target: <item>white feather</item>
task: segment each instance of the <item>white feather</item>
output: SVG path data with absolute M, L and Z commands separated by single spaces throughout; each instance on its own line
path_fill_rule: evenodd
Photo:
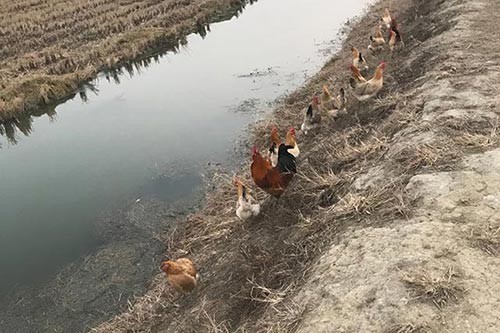
M 248 193 L 246 197 L 246 199 L 242 197 L 239 198 L 237 204 L 236 213 L 237 217 L 241 219 L 242 220 L 246 220 L 254 216 L 255 216 L 259 215 L 260 211 L 260 204 L 256 203 L 257 204 L 253 204 L 254 200 Z
M 312 130 L 318 127 L 318 124 L 309 124 L 305 122 L 301 125 L 301 129 L 303 133 L 307 135 L 308 131 Z
M 278 161 L 278 148 L 274 148 L 273 151 L 274 152 L 269 153 L 269 158 L 271 162 L 271 164 L 274 168 L 277 165 Z
M 291 148 L 287 150 L 288 152 L 296 158 L 299 156 L 300 152 L 299 148 L 297 144 L 295 144 L 294 148 Z

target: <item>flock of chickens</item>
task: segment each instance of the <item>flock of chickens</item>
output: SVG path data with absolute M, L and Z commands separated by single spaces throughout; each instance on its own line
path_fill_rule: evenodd
M 296 158 L 300 155 L 300 150 L 296 141 L 296 133 L 293 127 L 289 129 L 283 142 L 276 127 L 272 127 L 271 136 L 271 144 L 265 156 L 261 154 L 255 145 L 252 150 L 251 176 L 256 186 L 278 199 L 285 191 L 297 172 Z M 334 96 L 330 93 L 329 88 L 325 85 L 320 96 L 314 95 L 310 104 L 306 109 L 304 120 L 301 126 L 301 131 L 306 135 L 318 127 L 324 114 L 332 120 L 347 113 L 347 96 L 344 88 L 340 88 L 338 95 Z M 382 88 L 385 65 L 384 61 L 378 65 L 372 78 L 368 80 L 361 74 L 370 69 L 363 55 L 357 48 L 352 47 L 351 77 L 349 83 L 350 93 L 359 101 L 365 101 L 376 96 Z M 374 35 L 370 37 L 370 43 L 367 49 L 375 57 L 386 51 L 393 52 L 404 45 L 396 19 L 390 15 L 390 11 L 386 8 Z M 179 292 L 189 292 L 196 287 L 198 279 L 197 271 L 191 260 L 184 258 L 162 262 L 161 270 L 165 272 L 171 285 Z M 236 209 L 236 216 L 243 221 L 260 214 L 261 208 L 260 204 L 251 196 L 247 188 L 239 178 L 235 177 L 233 181 L 236 188 L 238 197 Z M 388 32 L 388 39 L 384 39 L 383 28 Z

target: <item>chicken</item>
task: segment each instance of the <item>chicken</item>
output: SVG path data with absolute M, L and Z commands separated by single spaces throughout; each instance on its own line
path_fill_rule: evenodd
M 339 101 L 340 102 L 339 109 L 342 109 L 346 111 L 347 103 L 347 98 L 344 87 L 339 90 L 339 96 L 338 94 L 337 98 Z
M 322 86 L 324 87 L 323 88 L 321 96 L 321 106 L 325 107 L 328 103 L 331 103 L 334 99 L 329 90 L 328 86 L 326 84 Z
M 391 29 L 389 33 L 389 43 L 388 41 L 389 48 L 391 52 L 394 52 L 396 44 L 396 33 Z
M 331 117 L 336 118 L 340 114 L 347 112 L 345 108 L 347 102 L 344 88 L 341 88 L 338 95 L 336 97 L 332 96 L 327 86 L 325 84 L 323 87 L 323 92 L 321 96 L 321 108 Z
M 321 99 L 320 109 L 327 111 L 331 109 L 335 109 L 338 108 L 338 104 L 339 104 L 336 98 L 331 94 L 327 85 L 323 85 L 323 90 L 321 95 Z
M 277 165 L 278 157 L 278 149 L 281 143 L 281 139 L 278 133 L 278 129 L 274 126 L 271 131 L 271 145 L 268 152 L 268 158 L 270 162 L 273 167 Z
M 281 143 L 278 149 L 278 163 L 274 168 L 270 162 L 261 155 L 256 147 L 253 148 L 252 153 L 251 175 L 256 185 L 263 190 L 277 198 L 279 198 L 285 191 L 297 171 L 296 164 L 296 159 L 292 152 L 294 152 L 297 147 L 296 146 L 294 130 L 290 129 L 287 140 L 290 145 Z
M 301 126 L 301 130 L 307 135 L 308 131 L 312 130 L 318 127 L 321 121 L 321 115 L 320 104 L 318 96 L 314 95 L 313 98 L 312 102 L 308 107 L 306 110 L 306 114 L 305 115 L 303 124 Z
M 378 26 L 376 32 L 374 36 L 370 36 L 370 40 L 371 42 L 368 48 L 372 53 L 376 53 L 384 50 L 384 49 L 386 42 L 382 34 L 381 26 Z
M 278 161 L 278 153 L 279 147 L 282 142 L 280 137 L 278 133 L 278 129 L 274 126 L 271 132 L 271 145 L 269 149 L 268 156 L 269 161 L 273 167 L 277 165 Z M 295 129 L 291 128 L 287 134 L 285 144 L 288 145 L 294 146 L 294 149 L 288 150 L 294 157 L 298 157 L 300 153 L 298 146 L 295 140 Z M 292 138 L 293 135 L 293 140 Z
M 167 276 L 169 282 L 177 291 L 182 292 L 190 292 L 196 287 L 199 276 L 196 269 L 193 264 L 192 261 L 186 258 L 180 258 L 174 261 L 169 260 L 163 262 L 161 266 L 161 270 L 165 272 Z
M 352 74 L 352 76 L 356 81 L 361 83 L 366 82 L 366 79 L 363 77 L 358 68 L 351 65 L 350 67 Z
M 359 72 L 353 65 L 351 68 L 353 75 L 350 80 L 350 86 L 354 95 L 359 101 L 363 101 L 373 97 L 382 89 L 383 85 L 383 72 L 385 68 L 385 64 L 383 61 L 377 68 L 373 78 L 367 81 Z
M 338 102 L 337 107 L 333 109 L 327 111 L 329 116 L 334 119 L 338 117 L 340 115 L 345 114 L 347 113 L 347 109 L 346 107 L 347 103 L 347 99 L 344 88 L 339 89 L 339 95 L 335 98 Z
M 246 220 L 252 217 L 259 215 L 260 211 L 260 204 L 256 203 L 252 196 L 249 194 L 247 189 L 240 179 L 234 176 L 234 183 L 237 188 L 238 194 L 238 199 L 237 203 L 236 212 L 237 217 L 242 220 Z
M 352 47 L 351 49 L 352 55 L 352 65 L 356 67 L 361 71 L 369 70 L 367 69 L 369 68 L 366 61 L 366 60 L 362 54 L 356 47 Z
M 390 12 L 388 8 L 385 8 L 384 14 L 381 19 L 382 22 L 386 28 L 386 29 L 390 29 L 392 20 Z
M 395 50 L 396 47 L 401 46 L 399 47 L 404 47 L 404 43 L 399 28 L 400 30 L 400 25 L 397 23 L 396 18 L 392 18 L 389 35 L 389 45 L 391 52 Z

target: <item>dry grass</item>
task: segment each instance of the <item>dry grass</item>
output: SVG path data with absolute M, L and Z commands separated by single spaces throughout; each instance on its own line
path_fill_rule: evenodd
M 404 187 L 402 183 L 396 181 L 379 188 L 371 188 L 367 191 L 355 193 L 349 193 L 339 201 L 336 205 L 331 208 L 330 212 L 342 215 L 364 215 L 366 216 L 375 215 L 380 219 L 387 217 L 407 217 L 408 219 L 412 205 L 412 200 L 405 195 L 404 191 Z
M 484 227 L 475 227 L 471 228 L 467 236 L 467 237 L 474 247 L 478 248 L 490 255 L 495 256 L 500 255 L 500 227 L 496 226 L 489 225 Z
M 455 144 L 467 148 L 481 151 L 485 151 L 493 147 L 498 146 L 499 140 L 498 135 L 499 121 L 498 117 L 491 119 L 487 119 L 463 116 L 462 118 L 452 118 L 444 119 L 441 127 L 446 131 L 448 131 Z
M 402 281 L 408 285 L 412 292 L 415 298 L 424 301 L 430 301 L 437 307 L 440 309 L 447 305 L 450 302 L 457 302 L 466 291 L 461 281 L 460 280 L 461 276 L 454 267 L 450 266 L 444 272 L 437 276 L 424 269 L 405 273 L 402 276 Z
M 417 170 L 428 169 L 435 171 L 447 169 L 453 165 L 455 165 L 462 155 L 462 152 L 449 142 L 448 138 L 437 141 L 436 139 L 433 143 L 411 144 L 407 145 L 400 150 L 393 157 L 399 163 L 406 173 L 413 173 Z
M 391 326 L 387 329 L 386 333 L 432 333 L 432 331 L 428 325 L 423 324 L 423 325 L 419 324 L 407 323 L 398 323 L 400 324 L 395 324 Z
M 0 45 L 10 45 L 0 49 L 0 120 L 12 119 L 15 115 L 64 98 L 74 93 L 82 83 L 95 77 L 98 72 L 118 69 L 122 67 L 132 74 L 142 66 L 148 66 L 151 61 L 150 56 L 164 50 L 176 50 L 186 42 L 185 36 L 193 32 L 199 32 L 202 36 L 206 34 L 210 23 L 229 18 L 240 11 L 245 4 L 252 1 L 228 0 L 180 0 L 152 1 L 147 0 L 133 1 L 91 0 L 80 1 L 46 0 L 23 0 L 4 3 L 0 8 Z
M 272 307 L 271 311 L 272 317 L 261 320 L 259 322 L 256 326 L 258 327 L 258 332 L 266 333 L 277 332 L 275 333 L 284 332 L 293 332 L 298 329 L 307 311 L 309 311 L 307 304 L 288 301 Z
M 139 331 L 139 327 L 145 322 L 157 320 L 160 318 L 164 308 L 170 306 L 173 299 L 172 291 L 167 284 L 163 283 L 164 277 L 159 273 L 153 280 L 152 285 L 155 286 L 146 293 L 146 294 L 135 300 L 128 302 L 127 311 L 109 321 L 102 324 L 97 328 L 90 331 L 95 332 L 130 332 L 134 332 Z

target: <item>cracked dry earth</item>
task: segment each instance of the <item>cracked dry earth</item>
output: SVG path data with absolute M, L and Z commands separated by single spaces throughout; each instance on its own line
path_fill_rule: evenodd
M 437 164 L 411 177 L 405 189 L 406 195 L 414 199 L 412 211 L 408 218 L 386 223 L 381 227 L 351 227 L 340 242 L 324 253 L 293 300 L 307 305 L 298 332 L 500 332 L 500 151 L 497 131 L 500 100 L 500 36 L 495 26 L 500 20 L 500 0 L 456 1 L 439 2 L 436 10 L 421 21 L 431 31 L 442 31 L 422 42 L 400 66 L 408 66 L 425 61 L 423 73 L 413 81 L 414 89 L 406 94 L 409 104 L 418 105 L 420 110 L 414 127 L 405 128 L 397 134 L 386 156 L 390 160 L 402 149 L 420 144 L 432 147 L 436 155 L 426 157 Z M 378 166 L 354 182 L 360 188 L 380 185 L 390 181 L 390 171 Z

